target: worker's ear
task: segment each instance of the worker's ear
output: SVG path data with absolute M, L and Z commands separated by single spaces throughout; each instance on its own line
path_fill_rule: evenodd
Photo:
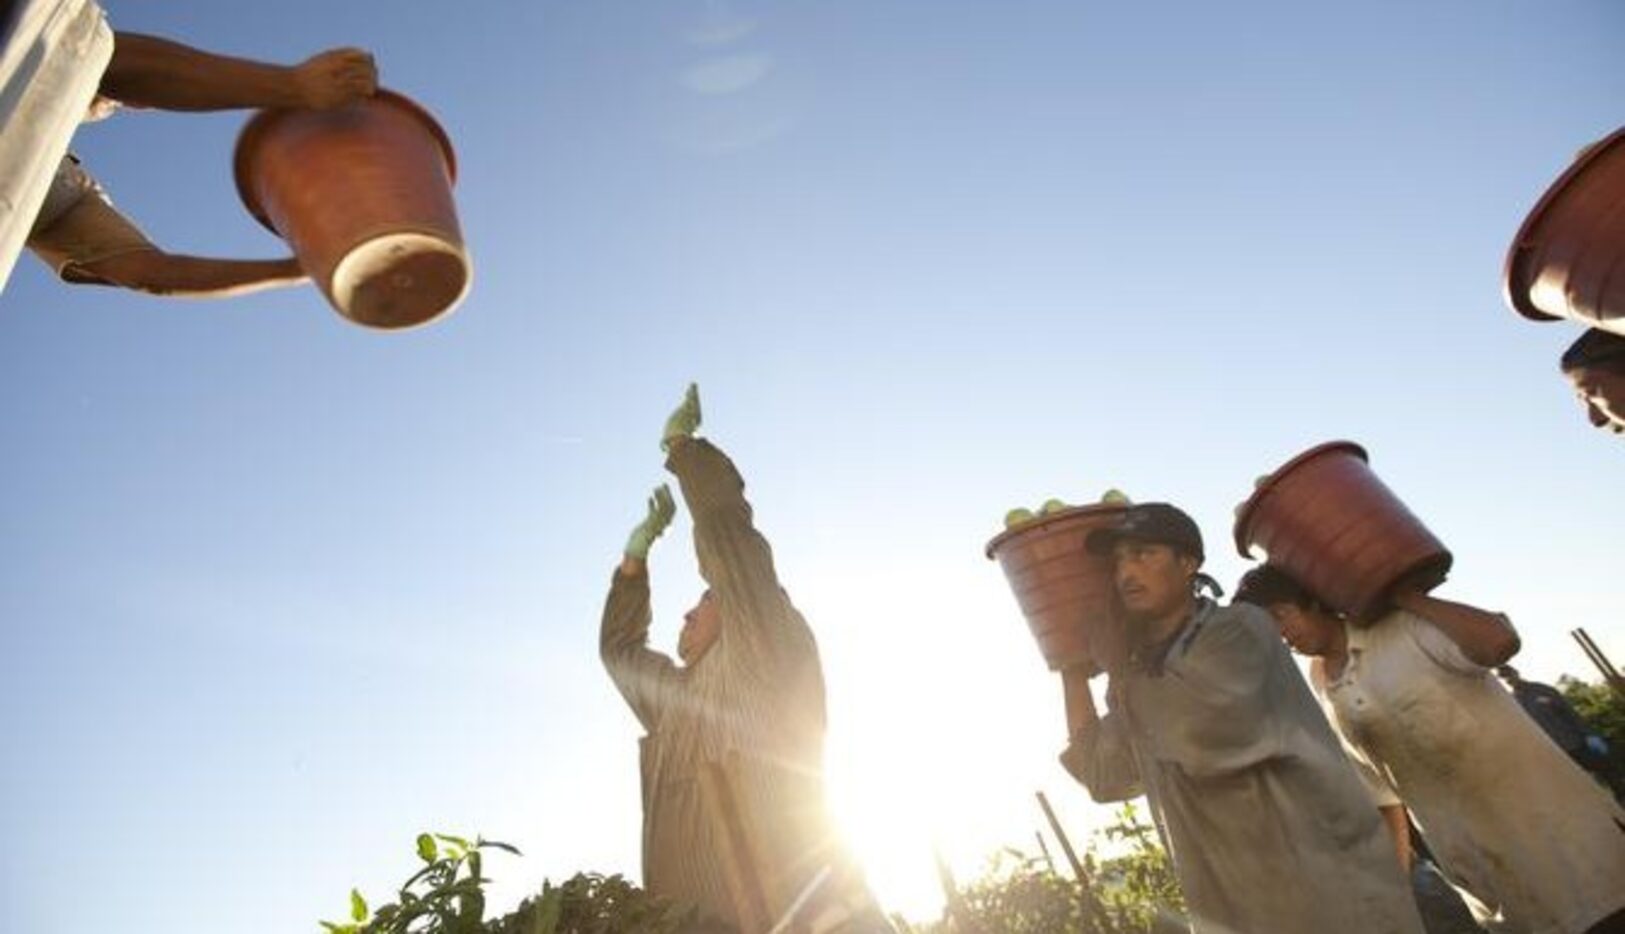
M 1193 556 L 1186 554 L 1180 554 L 1178 558 L 1181 570 L 1185 577 L 1193 581 L 1193 583 L 1202 563 Z

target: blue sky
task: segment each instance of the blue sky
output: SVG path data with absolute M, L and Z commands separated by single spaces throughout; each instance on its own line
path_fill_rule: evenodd
M 1499 298 L 1500 262 L 1520 219 L 1578 148 L 1621 124 L 1623 9 L 1608 0 L 1336 4 L 664 0 L 660 2 L 155 4 L 110 0 L 112 24 L 234 54 L 288 62 L 341 43 L 374 49 L 385 81 L 436 112 L 459 149 L 458 200 L 477 278 L 458 313 L 420 332 L 381 335 L 347 325 L 309 288 L 208 305 L 65 287 L 24 256 L 0 301 L 0 727 L 4 736 L 0 928 L 19 931 L 309 930 L 342 912 L 350 885 L 379 896 L 411 870 L 410 838 L 424 828 L 513 840 L 527 856 L 492 863 L 503 904 L 578 869 L 637 872 L 636 726 L 598 666 L 595 629 L 610 571 L 662 467 L 654 441 L 687 380 L 701 383 L 709 431 L 740 463 L 789 589 L 820 635 L 831 693 L 830 792 L 880 891 L 902 908 L 930 907 L 933 840 L 967 873 L 997 844 L 1025 844 L 1041 821 L 1030 794 L 1044 787 L 1080 837 L 1102 817 L 1053 761 L 1065 737 L 1058 681 L 1043 668 L 999 572 L 980 552 L 1009 506 L 1123 490 L 1186 505 L 1209 538 L 1210 569 L 1228 584 L 1246 565 L 1228 548 L 1230 512 L 1257 476 L 1315 442 L 1346 436 L 1367 445 L 1376 469 L 1458 555 L 1445 595 L 1508 611 L 1524 630 L 1526 674 L 1592 673 L 1566 632 L 1581 625 L 1625 661 L 1614 530 L 1625 526 L 1621 443 L 1590 429 L 1555 368 L 1576 327 L 1523 322 Z M 240 256 L 279 256 L 282 245 L 244 214 L 230 182 L 229 155 L 243 116 L 130 113 L 82 129 L 74 146 L 128 214 L 172 250 Z M 698 586 L 683 517 L 653 555 L 657 644 L 669 647 Z

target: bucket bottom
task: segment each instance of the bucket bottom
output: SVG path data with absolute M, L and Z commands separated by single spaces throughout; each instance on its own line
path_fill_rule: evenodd
M 463 247 L 436 235 L 418 232 L 398 232 L 372 238 L 350 250 L 339 262 L 332 273 L 329 296 L 341 313 L 356 323 L 380 329 L 400 329 L 425 324 L 451 311 L 465 295 L 470 282 L 470 263 Z

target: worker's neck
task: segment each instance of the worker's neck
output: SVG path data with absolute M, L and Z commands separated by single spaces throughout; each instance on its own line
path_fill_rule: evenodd
M 1143 627 L 1147 642 L 1154 645 L 1166 641 L 1178 633 L 1194 616 L 1197 605 L 1196 599 L 1193 595 L 1188 597 L 1175 609 L 1168 613 L 1146 621 Z
M 1326 648 L 1322 655 L 1328 670 L 1334 672 L 1341 672 L 1348 658 L 1348 645 L 1347 628 L 1340 619 L 1331 618 L 1326 623 L 1330 629 L 1330 635 L 1327 641 Z

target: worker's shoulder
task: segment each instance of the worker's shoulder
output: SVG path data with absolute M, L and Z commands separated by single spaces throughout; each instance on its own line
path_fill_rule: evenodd
M 1266 611 L 1251 603 L 1239 602 L 1223 605 L 1209 601 L 1202 613 L 1201 624 L 1206 641 L 1210 644 L 1238 641 L 1270 645 L 1279 640 L 1279 632 L 1272 616 Z
M 1215 602 L 1209 603 L 1210 607 L 1207 625 L 1218 626 L 1242 626 L 1267 629 L 1272 631 L 1276 628 L 1273 619 L 1267 611 L 1251 602 L 1236 601 L 1226 605 L 1222 605 Z

